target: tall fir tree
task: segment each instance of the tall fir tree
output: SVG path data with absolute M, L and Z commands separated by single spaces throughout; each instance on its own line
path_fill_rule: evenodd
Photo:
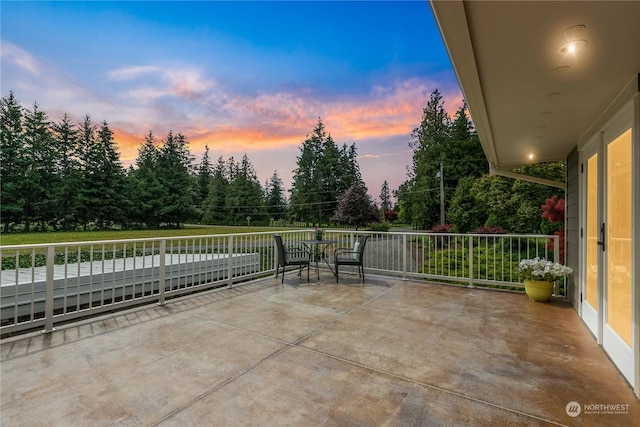
M 58 180 L 55 171 L 55 166 L 57 162 L 52 136 L 49 128 L 50 124 L 47 114 L 41 110 L 37 103 L 34 103 L 33 108 L 26 110 L 24 117 L 24 143 L 25 163 L 24 178 L 21 183 L 20 188 L 24 195 L 25 199 L 24 207 L 25 231 L 30 231 L 32 222 L 37 222 L 39 229 L 44 231 L 48 222 L 55 217 L 52 211 L 56 202 L 48 196 L 55 191 Z
M 229 187 L 229 182 L 227 170 L 227 166 L 223 158 L 219 157 L 213 168 L 212 176 L 210 182 L 207 197 L 204 203 L 204 210 L 202 222 L 206 224 L 222 224 L 225 220 L 225 206 L 226 198 Z
M 300 148 L 300 154 L 297 158 L 297 167 L 293 172 L 293 178 L 289 208 L 294 219 L 318 223 L 325 223 L 329 221 L 338 204 L 337 200 L 352 184 L 361 182 L 361 178 L 355 144 L 339 148 L 325 128 L 320 118 L 312 133 L 302 144 Z
M 269 217 L 278 220 L 285 217 L 287 206 L 283 183 L 276 170 L 273 174 L 267 181 L 265 187 L 265 202 Z
M 192 218 L 196 215 L 194 208 L 194 191 L 191 178 L 192 163 L 193 159 L 188 147 L 188 142 L 184 136 L 179 133 L 175 135 L 170 130 L 159 152 L 157 173 L 162 189 L 162 205 L 160 209 L 161 221 L 177 228 L 186 220 Z
M 450 137 L 445 145 L 446 156 L 443 165 L 444 169 L 445 185 L 447 192 L 446 200 L 448 201 L 451 194 L 457 186 L 460 179 L 467 177 L 474 177 L 478 178 L 489 172 L 488 163 L 485 156 L 477 134 L 469 117 L 466 103 L 463 102 L 462 106 L 459 108 L 451 125 Z
M 23 107 L 11 91 L 8 96 L 1 99 L 0 104 L 1 111 L 0 120 L 0 214 L 2 220 L 4 232 L 8 232 L 12 224 L 17 224 L 22 220 L 25 201 L 24 195 L 21 189 L 21 185 L 26 167 L 25 160 L 25 147 L 23 123 Z
M 412 133 L 412 140 L 409 145 L 414 151 L 412 168 L 407 179 L 398 191 L 399 214 L 401 221 L 413 224 L 415 228 L 429 229 L 440 221 L 441 204 L 444 200 L 444 211 L 448 212 L 456 187 L 462 178 L 470 176 L 479 177 L 488 171 L 488 166 L 476 133 L 468 116 L 465 103 L 459 108 L 453 122 L 444 108 L 443 98 L 438 90 L 434 90 L 423 112 L 421 123 Z M 442 184 L 440 175 L 442 169 Z
M 89 114 L 85 114 L 82 122 L 79 126 L 79 140 L 78 151 L 81 174 L 81 184 L 78 189 L 77 217 L 85 230 L 88 229 L 90 223 L 95 217 L 94 213 L 95 211 L 94 206 L 98 203 L 95 199 L 100 195 L 93 188 L 94 178 L 93 180 L 92 171 L 98 162 L 95 148 L 96 140 L 95 136 L 96 128 Z
M 122 223 L 126 221 L 128 210 L 128 202 L 124 197 L 125 186 L 124 175 L 124 170 L 120 161 L 120 155 L 118 151 L 113 132 L 106 121 L 103 121 L 101 126 L 98 131 L 95 145 L 97 157 L 99 161 L 96 170 L 96 174 L 101 183 L 99 187 L 101 194 L 98 199 L 99 201 L 96 205 L 96 220 L 99 228 L 105 228 L 110 226 L 114 223 Z
M 391 202 L 391 197 L 389 187 L 387 180 L 384 181 L 381 187 L 380 198 L 380 206 L 382 218 L 383 220 L 387 220 L 386 215 L 392 207 Z
M 157 146 L 156 138 L 151 131 L 145 137 L 144 141 L 138 149 L 138 155 L 135 162 L 136 168 L 129 173 L 133 203 L 136 208 L 132 217 L 135 222 L 142 223 L 154 228 L 160 226 L 160 212 L 162 201 L 163 189 L 159 179 L 156 173 L 158 166 L 159 150 Z
M 244 224 L 248 221 L 260 222 L 264 222 L 266 218 L 266 209 L 264 204 L 263 191 L 252 164 L 245 153 L 230 181 L 230 186 L 226 196 L 225 204 L 228 221 L 232 224 L 237 225 Z
M 201 161 L 198 166 L 196 179 L 197 191 L 196 204 L 202 213 L 204 203 L 207 197 L 212 175 L 212 166 L 210 160 L 208 145 L 205 145 L 205 151 Z
M 55 209 L 56 216 L 60 222 L 63 230 L 71 230 L 75 228 L 77 221 L 78 197 L 78 189 L 82 183 L 79 150 L 79 139 L 80 133 L 75 124 L 73 124 L 69 115 L 65 113 L 60 121 L 52 124 L 52 135 L 55 146 L 59 153 L 58 158 L 57 173 L 61 176 L 60 185 L 56 187 L 56 192 L 53 198 L 57 201 Z

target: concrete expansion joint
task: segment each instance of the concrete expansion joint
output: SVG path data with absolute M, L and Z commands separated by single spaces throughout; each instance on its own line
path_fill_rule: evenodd
M 335 424 L 351 419 L 363 425 L 432 423 L 437 424 L 535 424 L 562 425 L 566 424 L 565 400 L 581 401 L 586 395 L 594 402 L 627 402 L 630 391 L 619 387 L 623 380 L 600 362 L 598 373 L 590 369 L 592 361 L 607 359 L 601 349 L 590 343 L 587 329 L 577 322 L 574 314 L 540 308 L 568 333 L 534 348 L 549 352 L 542 360 L 518 359 L 507 373 L 511 375 L 504 384 L 505 371 L 493 371 L 475 350 L 496 350 L 486 353 L 493 360 L 513 361 L 513 342 L 527 341 L 519 332 L 533 315 L 521 308 L 529 302 L 518 296 L 495 292 L 478 292 L 420 282 L 371 280 L 364 288 L 324 283 L 320 286 L 277 286 L 268 278 L 258 284 L 168 300 L 167 305 L 133 309 L 61 326 L 56 334 L 40 335 L 39 330 L 18 339 L 2 340 L 2 386 L 21 391 L 23 398 L 3 397 L 3 416 L 20 426 L 28 413 L 33 420 L 54 404 L 65 410 L 50 413 L 62 426 L 72 413 L 86 421 L 128 401 L 128 423 L 161 426 L 167 424 L 209 425 L 212 417 L 234 419 L 246 409 L 259 417 L 267 414 L 283 424 L 304 425 L 303 419 L 316 419 Z M 487 330 L 468 329 L 468 318 L 455 315 L 471 309 Z M 123 361 L 144 359 L 148 367 L 126 366 L 122 373 Z M 530 388 L 523 388 L 514 374 L 531 375 Z M 52 393 L 51 385 L 63 378 L 74 386 L 68 394 L 63 383 Z M 549 369 L 566 369 L 566 375 L 558 379 Z M 507 317 L 519 328 L 501 328 Z M 601 386 L 581 391 L 586 381 Z M 135 381 L 141 392 L 123 388 Z M 232 405 L 224 404 L 231 395 L 239 399 Z M 569 349 L 575 369 L 568 366 L 567 357 Z M 281 393 L 275 406 L 271 390 Z M 564 348 L 550 348 L 547 344 L 560 342 Z M 631 401 L 630 418 L 634 416 L 637 406 Z M 77 370 L 81 375 L 67 375 Z M 529 398 L 535 389 L 536 399 Z M 166 334 L 175 325 L 178 329 Z
M 283 345 L 280 349 L 268 355 L 259 361 L 201 394 L 182 406 L 168 413 L 151 425 L 156 425 L 185 409 L 223 387 L 257 368 L 266 362 L 280 355 L 289 349 L 294 348 L 313 353 L 347 364 L 422 387 L 436 390 L 440 392 L 511 413 L 530 419 L 533 419 L 561 427 L 566 425 L 545 418 L 512 409 L 481 399 L 470 396 L 432 384 L 419 381 L 384 370 L 376 368 L 351 360 L 347 359 L 319 350 L 303 346 L 303 342 L 314 336 L 347 317 L 354 312 L 370 304 L 390 291 L 397 284 L 394 284 L 371 298 L 339 314 L 333 319 L 315 328 L 306 334 L 292 342 L 285 341 L 224 322 L 214 320 L 212 321 L 224 326 L 242 331 L 264 339 L 271 340 Z
M 213 320 L 214 323 L 245 332 L 269 340 L 277 342 L 284 345 L 280 349 L 266 356 L 254 364 L 244 369 L 190 400 L 190 401 L 180 406 L 165 414 L 160 418 L 150 424 L 150 426 L 155 426 L 186 409 L 195 403 L 205 398 L 211 394 L 254 370 L 266 362 L 278 356 L 291 348 L 296 348 L 317 353 L 337 360 L 341 360 L 328 354 L 301 346 L 300 343 L 313 336 L 342 319 L 349 315 L 356 310 L 368 304 L 387 292 L 396 285 L 393 285 L 371 298 L 339 315 L 332 320 L 321 325 L 293 342 L 288 342 L 227 323 Z M 355 364 L 344 359 L 344 362 Z M 199 316 L 205 319 L 212 320 L 203 316 Z M 368 367 L 362 366 L 368 369 Z
M 490 406 L 494 408 L 516 414 L 524 417 L 533 419 L 554 425 L 568 427 L 567 425 L 560 423 L 534 415 L 512 409 L 481 399 L 466 395 L 462 393 L 447 389 L 436 385 L 423 382 L 373 367 L 348 359 L 343 358 L 318 350 L 305 347 L 300 347 L 296 347 L 345 363 L 383 375 L 410 383 L 422 387 L 433 389 L 443 393 L 451 395 L 481 404 Z
M 225 386 L 231 383 L 254 370 L 266 362 L 276 357 L 291 347 L 289 344 L 268 355 L 254 364 L 240 371 L 236 374 L 219 383 L 213 387 L 207 390 L 180 406 L 165 414 L 160 418 L 148 425 L 150 426 L 156 426 L 166 420 L 188 408 L 197 402 L 205 398 Z

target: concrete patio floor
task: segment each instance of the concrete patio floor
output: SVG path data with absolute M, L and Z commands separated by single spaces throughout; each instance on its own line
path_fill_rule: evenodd
M 626 426 L 640 425 L 640 403 L 569 304 L 559 299 L 549 303 L 535 303 L 520 294 L 405 281 L 368 275 L 363 287 L 356 276 L 345 275 L 337 285 L 326 272 L 320 282 L 306 282 L 290 272 L 281 286 L 280 279 L 270 278 L 229 289 L 190 296 L 168 302 L 165 306 L 148 306 L 58 327 L 53 334 L 30 333 L 1 341 L 1 426 L 382 426 L 541 425 Z M 568 416 L 566 408 L 570 401 L 580 403 L 581 413 L 575 417 Z M 618 413 L 597 414 L 607 410 L 597 405 L 617 405 Z

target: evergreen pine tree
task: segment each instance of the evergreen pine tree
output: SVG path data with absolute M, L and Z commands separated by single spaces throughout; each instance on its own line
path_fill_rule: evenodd
M 191 179 L 192 157 L 188 147 L 188 140 L 180 133 L 174 135 L 170 130 L 159 153 L 157 173 L 162 189 L 162 194 L 160 212 L 161 221 L 180 229 L 180 224 L 195 215 L 194 204 L 194 192 Z
M 381 187 L 380 199 L 381 205 L 380 205 L 382 217 L 383 221 L 387 219 L 386 216 L 387 212 L 391 209 L 391 201 L 388 183 L 385 179 Z
M 263 191 L 254 169 L 246 154 L 245 154 L 232 177 L 230 181 L 230 186 L 226 196 L 225 204 L 229 222 L 235 225 L 245 224 L 248 217 L 251 221 L 258 222 L 264 222 L 266 218 L 266 210 L 264 204 Z
M 265 187 L 265 202 L 269 216 L 276 220 L 284 218 L 286 211 L 286 200 L 284 194 L 284 189 L 282 180 L 278 175 L 276 170 L 273 174 L 267 181 Z
M 26 168 L 24 147 L 23 108 L 12 92 L 8 96 L 1 99 L 0 104 L 1 111 L 0 120 L 0 212 L 5 233 L 9 231 L 11 224 L 16 224 L 20 222 L 23 216 L 25 198 L 20 185 Z
M 199 165 L 197 171 L 197 193 L 196 204 L 201 211 L 205 210 L 204 209 L 204 203 L 207 197 L 212 174 L 212 166 L 210 161 L 209 152 L 209 148 L 207 144 L 202 159 Z
M 100 229 L 109 227 L 114 223 L 121 223 L 126 222 L 127 202 L 124 198 L 124 172 L 120 159 L 113 133 L 109 127 L 107 122 L 103 121 L 97 135 L 95 147 L 98 162 L 95 166 L 94 175 L 95 180 L 100 183 L 97 187 L 98 191 L 94 206 L 97 223 Z
M 300 154 L 297 158 L 297 167 L 293 172 L 293 180 L 289 208 L 292 215 L 295 219 L 317 223 L 327 223 L 337 206 L 337 200 L 352 184 L 362 182 L 358 164 L 355 144 L 339 148 L 325 128 L 320 118 L 311 135 L 305 140 L 300 148 Z
M 138 155 L 135 162 L 136 168 L 129 173 L 130 177 L 131 192 L 134 206 L 136 206 L 135 213 L 132 218 L 136 222 L 143 223 L 150 227 L 158 227 L 160 224 L 160 210 L 162 201 L 163 189 L 159 179 L 156 173 L 158 166 L 159 151 L 156 145 L 156 139 L 151 131 L 145 137 L 144 141 L 138 149 Z
M 57 202 L 55 205 L 55 214 L 57 219 L 61 221 L 62 229 L 66 230 L 70 230 L 75 227 L 77 220 L 76 216 L 78 207 L 78 189 L 81 184 L 81 172 L 79 156 L 79 139 L 80 133 L 76 127 L 72 122 L 68 114 L 65 113 L 59 123 L 53 123 L 51 128 L 54 145 L 58 152 L 58 159 L 57 172 L 60 177 L 59 184 L 53 197 Z
M 226 164 L 223 158 L 219 157 L 213 169 L 207 196 L 204 205 L 204 210 L 202 222 L 206 224 L 223 224 L 225 220 L 225 205 L 227 193 L 229 186 L 229 182 Z
M 30 223 L 38 222 L 40 230 L 45 230 L 47 222 L 51 221 L 54 217 L 52 210 L 56 202 L 49 196 L 55 192 L 58 179 L 55 173 L 56 157 L 52 136 L 49 128 L 50 124 L 46 113 L 39 108 L 38 104 L 34 103 L 33 108 L 26 110 L 24 117 L 24 169 L 24 178 L 20 184 L 20 190 L 24 196 L 24 209 L 25 231 L 30 231 Z

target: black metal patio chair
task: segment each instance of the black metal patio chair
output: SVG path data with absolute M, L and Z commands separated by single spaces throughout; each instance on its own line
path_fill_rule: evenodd
M 277 260 L 276 279 L 278 276 L 280 268 L 282 266 L 282 284 L 284 281 L 284 275 L 286 266 L 296 265 L 300 267 L 299 274 L 300 275 L 303 268 L 307 267 L 307 282 L 309 282 L 310 253 L 307 249 L 301 246 L 288 246 L 284 244 L 281 236 L 275 233 L 274 237 L 277 248 Z
M 364 252 L 365 246 L 369 237 L 368 235 L 362 235 L 356 243 L 355 242 L 354 248 L 336 248 L 334 251 L 334 260 L 336 281 L 338 282 L 338 271 L 340 265 L 346 265 L 357 266 L 359 275 L 362 277 L 363 284 L 365 280 L 363 263 L 364 259 Z

